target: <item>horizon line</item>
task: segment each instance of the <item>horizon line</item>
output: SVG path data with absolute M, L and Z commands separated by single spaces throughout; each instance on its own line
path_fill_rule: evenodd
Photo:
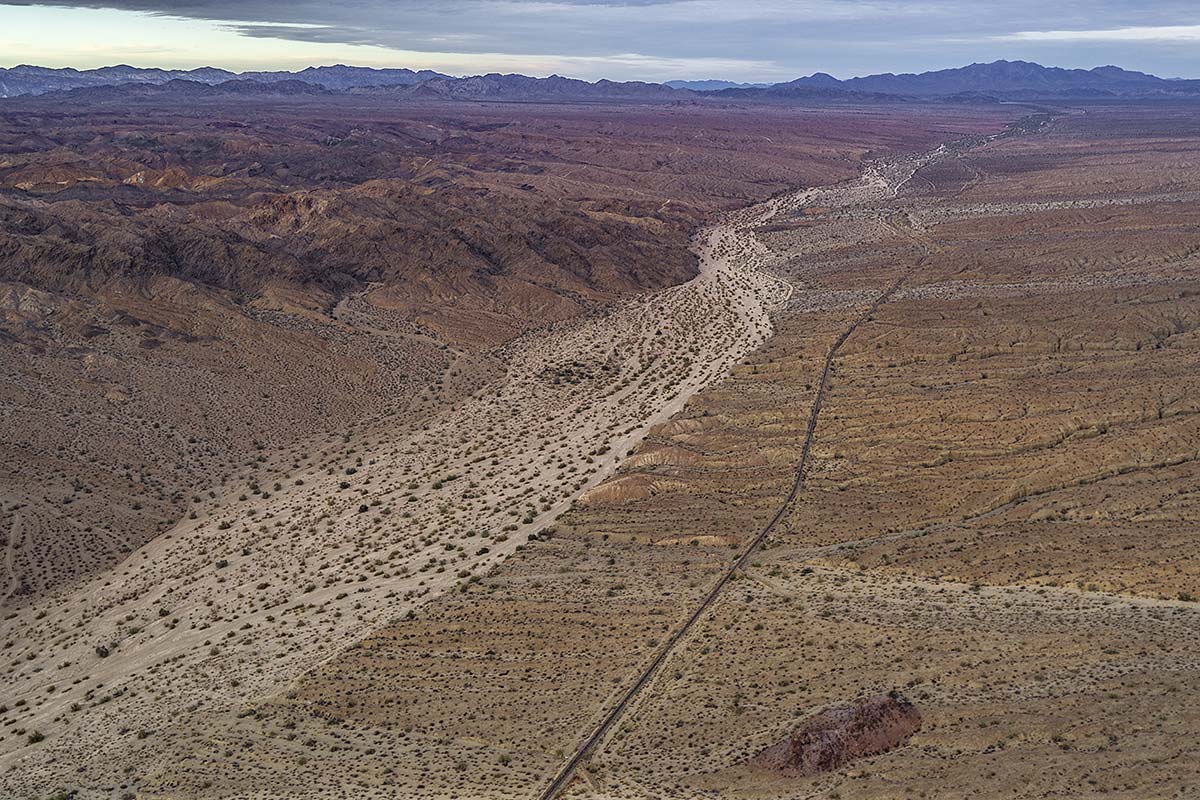
M 0 70 L 13 70 L 25 67 L 52 70 L 71 70 L 81 73 L 90 73 L 123 67 L 136 70 L 192 73 L 207 70 L 221 71 L 233 75 L 281 73 L 297 74 L 306 70 L 340 67 L 372 71 L 405 70 L 415 73 L 428 72 L 455 79 L 463 79 L 491 75 L 518 76 L 544 79 L 557 77 L 592 84 L 607 81 L 619 83 L 642 83 L 664 85 L 672 83 L 718 81 L 739 84 L 758 84 L 770 86 L 819 75 L 826 75 L 841 81 L 872 77 L 921 75 L 970 67 L 1000 64 L 1028 64 L 1047 69 L 1056 69 L 1071 72 L 1092 72 L 1100 69 L 1113 68 L 1146 75 L 1164 80 L 1188 80 L 1180 76 L 1164 77 L 1152 73 L 1129 69 L 1115 64 L 1101 64 L 1088 68 L 1061 67 L 1023 59 L 1000 59 L 984 62 L 979 61 L 917 72 L 879 72 L 841 77 L 821 69 L 787 80 L 734 80 L 712 76 L 657 80 L 642 78 L 615 81 L 603 77 L 593 80 L 562 75 L 557 72 L 542 76 L 519 72 L 502 72 L 496 71 L 457 75 L 426 67 L 416 68 L 405 66 L 368 66 L 342 63 L 312 64 L 296 69 L 287 68 L 234 70 L 209 64 L 196 67 L 139 66 L 123 62 L 92 68 L 64 67 L 51 67 L 24 62 L 8 66 L 0 66 Z

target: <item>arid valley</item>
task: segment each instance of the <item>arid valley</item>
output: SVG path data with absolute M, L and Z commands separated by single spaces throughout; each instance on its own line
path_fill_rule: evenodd
M 4 550 L 0 636 L 0 798 L 938 798 L 1193 797 L 1200 773 L 1200 102 L 1171 96 L 1003 99 L 771 94 L 595 89 L 461 84 L 435 79 L 397 89 L 317 91 L 289 81 L 78 86 L 0 100 L 0 529 Z

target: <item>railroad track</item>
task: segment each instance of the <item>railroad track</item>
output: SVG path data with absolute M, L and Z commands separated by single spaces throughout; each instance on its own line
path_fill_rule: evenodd
M 748 544 L 739 556 L 714 585 L 684 623 L 669 636 L 655 657 L 586 738 L 581 742 L 573 756 L 564 763 L 551 782 L 538 796 L 539 800 L 554 800 L 573 779 L 580 766 L 584 763 L 662 666 L 693 627 L 710 609 L 737 572 L 743 570 L 748 561 L 788 512 L 803 486 L 807 462 L 834 360 L 845 343 L 902 285 L 909 275 L 925 261 L 924 256 L 895 281 L 857 318 L 838 336 L 826 355 L 810 414 L 794 479 L 789 491 L 773 516 Z
M 749 543 L 739 556 L 714 585 L 684 623 L 671 634 L 650 663 L 578 747 L 572 757 L 565 762 L 545 789 L 538 796 L 538 800 L 555 800 L 645 687 L 650 684 L 657 672 L 692 628 L 710 609 L 737 572 L 742 571 L 752 556 L 788 512 L 803 486 L 807 463 L 833 363 L 841 348 L 857 329 L 897 292 L 908 278 L 927 261 L 930 255 L 941 250 L 899 215 L 894 215 L 886 222 L 900 235 L 910 239 L 925 252 L 839 335 L 827 353 L 821 372 L 792 486 L 774 515 Z M 1024 135 L 1038 131 L 1046 124 L 1035 115 L 1031 115 L 1001 133 L 982 137 L 971 137 L 944 145 L 935 151 L 941 159 L 1005 137 Z M 902 182 L 889 187 L 893 196 L 897 196 Z

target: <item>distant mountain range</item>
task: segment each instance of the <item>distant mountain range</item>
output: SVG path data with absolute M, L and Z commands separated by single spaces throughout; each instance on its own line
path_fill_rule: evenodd
M 336 94 L 320 85 L 296 79 L 265 81 L 238 78 L 218 83 L 204 83 L 192 80 L 173 79 L 163 83 L 129 83 L 83 87 L 44 93 L 45 98 L 69 98 L 92 102 L 133 100 L 141 98 L 184 99 L 215 98 L 229 98 L 241 96 L 299 96 Z
M 440 77 L 403 87 L 388 89 L 375 89 L 369 91 L 392 91 L 413 97 L 439 99 L 517 101 L 564 102 L 579 100 L 600 101 L 633 101 L 668 102 L 687 98 L 687 94 L 661 84 L 638 82 L 615 82 L 607 80 L 592 82 L 566 78 L 555 75 L 545 78 L 536 78 L 515 74 L 493 74 L 460 78 Z
M 948 96 L 967 93 L 995 95 L 999 97 L 1018 95 L 1029 97 L 1176 94 L 1200 91 L 1200 81 L 1168 80 L 1141 72 L 1129 71 L 1113 66 L 1098 67 L 1090 70 L 1047 67 L 1032 62 L 1002 61 L 915 74 L 882 74 L 839 80 L 827 74 L 819 73 L 770 87 L 768 92 L 797 88 L 834 89 L 918 97 Z
M 882 74 L 840 80 L 822 72 L 778 84 L 746 84 L 719 80 L 671 81 L 664 84 L 640 82 L 584 81 L 555 76 L 536 78 L 513 74 L 492 74 L 459 78 L 427 70 L 377 69 L 339 65 L 306 68 L 297 72 L 278 71 L 236 73 L 209 67 L 192 70 L 143 69 L 123 65 L 92 70 L 55 69 L 25 65 L 0 70 L 0 98 L 71 91 L 77 96 L 104 99 L 125 97 L 210 96 L 229 94 L 308 94 L 319 92 L 385 93 L 417 99 L 482 100 L 501 102 L 699 102 L 712 100 L 780 103 L 803 102 L 940 100 L 954 102 L 984 102 L 1122 98 L 1200 98 L 1200 80 L 1171 80 L 1107 65 L 1088 70 L 1047 67 L 1024 61 L 998 61 L 916 74 Z
M 266 83 L 297 80 L 334 90 L 345 90 L 357 87 L 411 85 L 434 79 L 449 79 L 447 75 L 428 70 L 415 71 L 408 69 L 378 69 L 340 65 L 311 67 L 296 72 L 278 71 L 237 73 L 208 66 L 191 70 L 168 70 L 120 65 L 90 70 L 58 69 L 26 65 L 21 65 L 8 69 L 0 68 L 0 97 L 43 94 L 47 92 L 81 88 L 130 84 L 164 84 L 175 80 L 214 85 L 234 80 L 244 80 Z
M 766 83 L 741 83 L 723 80 L 672 80 L 662 84 L 675 89 L 684 89 L 702 92 L 730 89 L 767 88 L 774 84 Z

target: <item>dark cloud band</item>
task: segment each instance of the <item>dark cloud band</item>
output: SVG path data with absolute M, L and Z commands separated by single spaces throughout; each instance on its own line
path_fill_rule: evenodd
M 601 0 L 320 0 L 63 0 L 48 3 L 17 0 L 6 5 L 108 8 L 220 22 L 245 35 L 328 44 L 365 44 L 412 51 L 475 54 L 518 54 L 599 58 L 632 54 L 659 59 L 700 59 L 770 63 L 798 74 L 818 68 L 837 73 L 929 68 L 1000 57 L 1030 57 L 1083 67 L 1081 60 L 1130 62 L 1129 54 L 1141 47 L 1134 66 L 1154 67 L 1153 58 L 1171 58 L 1171 52 L 1151 52 L 1152 44 L 1131 38 L 1111 43 L 1095 37 L 1060 38 L 1017 35 L 1037 31 L 1114 30 L 1147 26 L 1200 25 L 1195 0 L 1148 0 L 1134 5 L 1124 0 L 1008 0 L 994 3 L 975 0 Z M 1190 57 L 1178 56 L 1178 67 L 1165 72 L 1182 72 Z M 1068 58 L 1058 57 L 1068 47 L 1074 48 Z

